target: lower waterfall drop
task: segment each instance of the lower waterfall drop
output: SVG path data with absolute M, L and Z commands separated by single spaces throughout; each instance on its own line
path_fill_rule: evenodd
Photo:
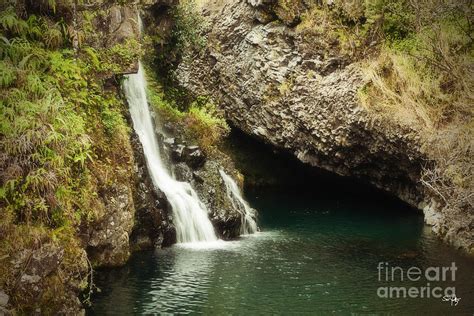
M 149 172 L 154 185 L 164 193 L 172 208 L 173 218 L 177 233 L 177 243 L 206 242 L 218 240 L 213 227 L 208 217 L 208 212 L 206 206 L 202 203 L 194 190 L 189 183 L 177 181 L 172 177 L 161 159 L 159 147 L 150 110 L 148 104 L 146 94 L 146 82 L 141 63 L 139 63 L 138 73 L 127 75 L 123 85 L 123 89 L 128 102 L 134 129 L 137 134 L 142 145 Z
M 257 224 L 255 220 L 255 210 L 251 208 L 249 204 L 245 201 L 240 191 L 236 182 L 228 175 L 222 170 L 219 170 L 220 174 L 224 182 L 226 187 L 227 195 L 231 202 L 233 207 L 241 213 L 242 217 L 241 216 L 242 221 L 241 226 L 240 233 L 244 235 L 252 234 L 257 232 L 258 230 Z

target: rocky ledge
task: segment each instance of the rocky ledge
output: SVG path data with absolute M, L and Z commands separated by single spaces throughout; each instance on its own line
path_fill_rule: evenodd
M 440 214 L 431 196 L 419 181 L 426 158 L 421 148 L 419 132 L 415 127 L 407 127 L 384 121 L 363 107 L 358 97 L 358 92 L 366 83 L 359 64 L 351 62 L 330 51 L 308 46 L 288 21 L 277 19 L 277 14 L 267 7 L 268 1 L 211 1 L 203 7 L 203 13 L 210 21 L 206 34 L 207 40 L 206 51 L 202 53 L 186 52 L 175 74 L 181 86 L 199 95 L 210 95 L 224 110 L 231 123 L 246 133 L 292 153 L 303 162 L 343 175 L 359 177 L 397 196 L 408 203 L 425 211 L 427 222 L 434 226 L 434 230 L 448 241 L 469 251 L 473 249 L 472 234 L 465 230 L 466 222 L 461 214 L 450 217 Z M 461 229 L 464 233 L 456 236 Z
M 202 202 L 206 205 L 209 212 L 209 217 L 219 238 L 226 240 L 237 238 L 240 234 L 242 221 L 242 215 L 234 206 L 228 195 L 224 181 L 221 176 L 219 171 L 222 170 L 233 177 L 242 188 L 243 182 L 243 176 L 236 168 L 233 162 L 226 154 L 215 148 L 207 154 L 197 146 L 188 140 L 179 137 L 180 133 L 175 130 L 175 126 L 167 129 L 166 137 L 161 131 L 156 131 L 161 138 L 162 150 L 170 165 L 177 180 L 190 183 L 197 193 Z M 178 137 L 170 137 L 170 135 L 175 135 Z

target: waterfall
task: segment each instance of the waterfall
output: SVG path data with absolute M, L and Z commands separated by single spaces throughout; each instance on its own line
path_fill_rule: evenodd
M 241 218 L 242 221 L 241 226 L 241 234 L 251 234 L 256 233 L 258 229 L 257 224 L 255 220 L 255 212 L 244 199 L 241 192 L 238 187 L 237 183 L 228 175 L 222 170 L 219 170 L 220 174 L 224 182 L 226 187 L 227 195 L 231 202 L 233 207 L 242 215 Z
M 206 207 L 199 199 L 196 193 L 189 183 L 185 182 L 179 182 L 172 177 L 160 157 L 160 150 L 146 96 L 146 83 L 141 64 L 140 62 L 138 72 L 139 73 L 127 75 L 123 85 L 124 92 L 128 101 L 134 129 L 137 134 L 142 145 L 150 175 L 154 185 L 162 191 L 166 196 L 172 208 L 173 218 L 177 233 L 177 243 L 187 243 L 203 241 L 213 241 L 217 240 L 214 229 L 208 217 L 208 212 Z

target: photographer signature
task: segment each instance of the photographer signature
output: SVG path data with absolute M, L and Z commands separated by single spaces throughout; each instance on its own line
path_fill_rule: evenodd
M 454 303 L 454 306 L 458 306 L 457 305 L 461 299 L 462 298 L 457 298 L 455 294 L 451 294 L 453 295 L 447 295 L 442 298 L 442 301 L 450 301 L 451 303 L 451 305 L 452 307 Z

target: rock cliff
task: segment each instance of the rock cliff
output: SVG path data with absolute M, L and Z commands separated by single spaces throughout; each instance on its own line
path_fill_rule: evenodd
M 416 126 L 404 126 L 380 118 L 363 106 L 357 93 L 367 82 L 363 75 L 360 63 L 352 62 L 329 47 L 308 42 L 292 26 L 298 23 L 298 17 L 286 17 L 272 1 L 208 1 L 201 9 L 210 22 L 206 32 L 207 44 L 205 52 L 187 51 L 176 71 L 176 77 L 182 86 L 199 95 L 210 95 L 220 104 L 232 124 L 246 133 L 292 153 L 303 162 L 347 176 L 355 176 L 366 180 L 376 186 L 390 192 L 412 205 L 426 211 L 426 219 L 444 239 L 469 251 L 473 249 L 472 235 L 468 226 L 473 219 L 459 214 L 450 217 L 442 215 L 432 202 L 432 197 L 421 184 L 420 179 L 423 165 L 430 165 L 421 147 L 420 133 Z M 458 232 L 464 232 L 456 237 L 454 242 L 452 236 Z M 447 238 L 446 232 L 450 232 L 451 237 Z

